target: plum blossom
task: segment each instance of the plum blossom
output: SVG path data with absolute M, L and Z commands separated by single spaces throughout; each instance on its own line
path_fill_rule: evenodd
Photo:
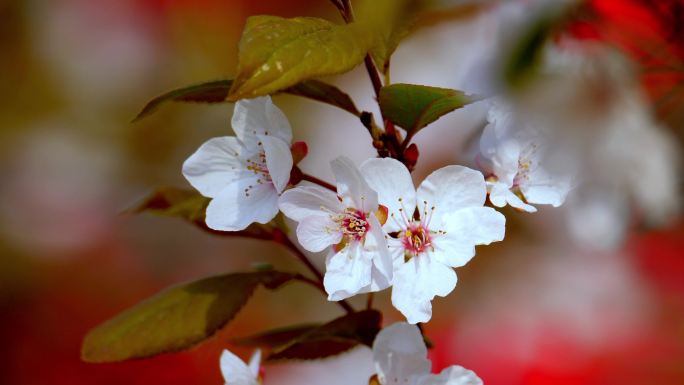
M 571 179 L 570 174 L 547 168 L 545 163 L 551 160 L 547 157 L 548 144 L 543 131 L 521 123 L 513 116 L 513 112 L 501 102 L 491 102 L 488 118 L 489 123 L 485 128 L 480 141 L 480 166 L 485 170 L 489 199 L 494 206 L 501 207 L 507 205 L 529 212 L 536 212 L 536 208 L 527 203 L 548 204 L 557 207 L 563 204 L 571 187 Z
M 337 193 L 315 185 L 298 186 L 282 194 L 279 205 L 284 214 L 299 223 L 296 231 L 299 242 L 307 251 L 320 252 L 333 245 L 326 262 L 326 272 L 324 278 L 324 286 L 329 295 L 329 300 L 336 301 L 361 293 L 383 290 L 389 286 L 392 279 L 393 270 L 391 257 L 388 251 L 380 219 L 386 219 L 386 212 L 379 206 L 377 193 L 371 189 L 351 160 L 342 156 L 330 163 L 337 182 Z
M 212 199 L 206 210 L 206 224 L 214 230 L 232 231 L 242 230 L 253 222 L 266 223 L 273 219 L 278 212 L 278 197 L 288 184 L 293 163 L 290 147 L 292 132 L 286 117 L 272 102 L 270 97 L 261 97 L 253 99 L 236 102 L 231 124 L 237 136 L 213 138 L 203 144 L 183 165 L 183 174 L 193 187 L 203 195 Z
M 460 366 L 454 365 L 444 369 L 440 374 L 430 374 L 432 364 L 427 357 L 427 350 L 418 327 L 401 322 L 383 329 L 377 336 L 373 345 L 373 358 L 376 367 L 377 375 L 371 378 L 370 384 L 391 385 L 397 384 L 408 385 L 483 385 L 482 381 L 475 373 Z
M 383 228 L 388 233 L 387 242 L 394 264 L 394 275 L 392 297 L 392 304 L 404 314 L 410 323 L 427 322 L 432 315 L 431 300 L 436 296 L 446 296 L 456 287 L 457 279 L 453 267 L 463 267 L 475 254 L 475 246 L 502 240 L 505 232 L 505 217 L 491 208 L 483 207 L 486 196 L 486 188 L 483 174 L 462 166 L 448 166 L 435 171 L 426 178 L 416 191 L 408 170 L 402 163 L 393 159 L 370 159 L 361 166 L 361 170 L 371 188 L 377 191 L 380 204 L 388 208 L 389 217 Z
M 261 350 L 256 350 L 247 364 L 234 354 L 227 350 L 224 350 L 220 358 L 220 369 L 226 385 L 257 385 L 261 384 L 260 368 L 261 354 Z

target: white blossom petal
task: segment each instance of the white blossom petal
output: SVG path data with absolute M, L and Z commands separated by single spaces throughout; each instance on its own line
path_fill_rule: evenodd
M 452 267 L 460 267 L 469 262 L 475 254 L 475 245 L 486 245 L 496 241 L 501 241 L 504 237 L 506 220 L 502 214 L 489 207 L 472 207 L 459 210 L 444 216 L 444 224 L 442 228 L 447 233 L 440 235 L 436 235 L 433 244 L 434 250 L 430 255 L 435 260 Z
M 402 213 L 399 209 L 403 208 L 407 213 L 406 215 L 411 216 L 416 206 L 416 195 L 415 188 L 408 170 L 402 163 L 394 159 L 388 158 L 373 158 L 364 162 L 360 168 L 361 172 L 371 188 L 377 192 L 379 204 L 388 208 L 388 219 L 384 226 L 385 230 L 389 232 L 399 231 L 401 229 L 402 217 Z
M 442 215 L 467 207 L 479 207 L 484 204 L 486 196 L 486 187 L 483 175 L 479 172 L 463 166 L 452 165 L 444 167 L 433 172 L 423 181 L 418 189 L 417 194 L 418 206 L 421 211 L 425 210 L 429 213 L 434 206 L 434 210 L 431 215 L 431 221 L 440 223 Z M 423 202 L 427 202 L 426 207 L 423 207 Z
M 292 140 L 292 131 L 289 123 L 286 117 L 280 109 L 273 104 L 270 96 L 265 96 L 252 99 L 245 99 L 238 101 L 235 105 L 231 125 L 241 143 L 246 147 L 251 149 L 256 148 L 259 140 L 257 136 L 262 135 L 273 136 L 282 140 L 289 144 Z
M 417 385 L 483 385 L 483 381 L 472 371 L 457 365 L 455 365 L 444 369 L 440 374 L 436 375 L 433 374 L 425 376 L 418 381 Z
M 235 231 L 242 230 L 252 223 L 266 223 L 273 219 L 278 212 L 278 194 L 272 184 L 268 183 L 258 184 L 255 177 L 251 184 L 247 181 L 243 180 L 233 183 L 226 188 L 210 202 L 206 210 L 206 223 L 211 229 L 226 231 Z
M 363 246 L 364 252 L 373 253 L 373 265 L 371 273 L 371 284 L 368 291 L 374 292 L 383 290 L 390 286 L 393 278 L 393 271 L 394 271 L 392 258 L 390 254 L 382 227 L 375 215 L 371 214 L 368 219 L 369 221 L 370 229 L 367 233 Z
M 335 193 L 325 188 L 314 185 L 300 185 L 281 194 L 279 201 L 279 206 L 285 215 L 298 222 L 311 215 L 320 215 L 324 212 L 331 213 L 338 213 L 343 211 L 344 207 L 339 200 Z
M 229 184 L 245 176 L 246 167 L 240 157 L 242 149 L 238 141 L 235 137 L 220 137 L 210 139 L 200 146 L 198 150 L 185 161 L 182 168 L 184 177 L 188 180 L 188 182 L 204 196 L 213 198 L 217 195 Z
M 359 293 L 371 285 L 372 260 L 372 253 L 365 253 L 360 243 L 352 240 L 348 245 L 338 252 L 331 255 L 328 259 L 326 265 L 326 272 L 324 278 L 324 287 L 329 295 L 328 299 L 331 301 L 337 301 L 348 298 Z
M 563 204 L 571 188 L 571 184 L 568 178 L 550 176 L 544 169 L 538 168 L 531 172 L 528 180 L 520 184 L 520 189 L 528 202 L 536 204 L 549 204 L 555 207 L 558 207 Z
M 261 350 L 257 349 L 252 355 L 249 361 L 248 365 L 251 372 L 255 379 L 259 377 L 259 373 L 261 362 L 262 357 Z
M 284 190 L 288 183 L 293 164 L 293 160 L 289 145 L 284 141 L 278 138 L 270 136 L 260 135 L 258 137 L 263 146 L 268 172 L 275 187 L 279 193 Z
M 346 157 L 339 157 L 331 162 L 331 166 L 333 173 L 336 177 L 337 191 L 339 195 L 345 202 L 348 207 L 353 207 L 364 212 L 374 212 L 378 207 L 378 198 L 377 194 L 368 184 L 352 161 Z
M 394 273 L 393 288 L 391 297 L 393 305 L 406 317 L 408 322 L 412 324 L 429 321 L 432 314 L 431 300 L 436 296 L 446 296 L 455 288 L 457 281 L 456 275 L 452 268 L 434 260 L 424 254 L 413 258 L 399 267 Z
M 342 239 L 342 232 L 338 230 L 339 225 L 333 221 L 329 215 L 312 215 L 304 218 L 299 222 L 296 232 L 299 242 L 303 248 L 311 252 L 319 252 L 332 245 L 339 243 Z
M 413 384 L 416 379 L 429 373 L 431 368 L 431 363 L 427 358 L 427 350 L 419 329 L 415 326 L 400 322 L 382 329 L 378 334 L 373 344 L 373 359 L 376 365 L 376 370 L 381 383 L 386 385 L 401 384 Z
M 229 351 L 227 350 L 223 350 L 220 360 L 220 369 L 226 384 L 235 385 L 257 385 L 257 377 L 253 375 L 252 370 L 238 357 Z

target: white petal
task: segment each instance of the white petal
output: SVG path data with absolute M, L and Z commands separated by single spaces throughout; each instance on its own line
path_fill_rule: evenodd
M 283 191 L 287 185 L 290 178 L 290 173 L 292 169 L 293 163 L 292 155 L 288 144 L 282 140 L 278 138 L 270 136 L 259 135 L 258 137 L 263 146 L 265 155 L 267 168 L 270 176 L 276 189 L 279 193 Z
M 311 215 L 320 215 L 323 213 L 336 213 L 341 212 L 345 209 L 334 192 L 319 186 L 311 185 L 300 185 L 281 194 L 279 201 L 279 206 L 285 215 L 298 222 Z
M 378 202 L 378 198 L 377 194 L 368 184 L 362 176 L 358 169 L 350 159 L 346 157 L 339 157 L 331 162 L 331 167 L 337 183 L 337 191 L 340 197 L 342 197 L 348 207 L 353 207 L 361 210 L 365 212 L 372 212 L 377 210 Z
M 431 300 L 436 296 L 446 296 L 455 288 L 457 281 L 456 275 L 452 268 L 441 263 L 431 259 L 429 255 L 424 254 L 413 258 L 399 267 L 394 273 L 392 300 L 393 305 L 406 317 L 408 322 L 412 324 L 429 321 L 432 314 Z
M 256 376 L 254 376 L 250 368 L 238 357 L 229 351 L 224 349 L 220 359 L 220 366 L 223 377 L 226 384 L 237 385 L 256 385 L 257 381 Z
M 331 301 L 337 301 L 348 298 L 360 292 L 370 286 L 371 282 L 372 256 L 367 253 L 363 253 L 361 246 L 358 242 L 353 241 L 339 252 L 333 254 L 328 260 L 326 264 L 326 272 L 324 278 L 324 287 L 329 295 L 328 299 Z
M 416 195 L 415 188 L 408 170 L 402 163 L 394 159 L 388 158 L 373 158 L 364 162 L 360 168 L 361 172 L 371 188 L 377 192 L 379 203 L 388 208 L 388 219 L 384 226 L 385 230 L 389 232 L 399 231 L 403 224 L 402 213 L 399 209 L 403 208 L 407 216 L 411 216 L 416 206 Z
M 571 183 L 567 180 L 555 180 L 548 177 L 541 176 L 541 172 L 540 172 L 530 175 L 530 181 L 520 184 L 520 189 L 528 202 L 538 204 L 549 204 L 555 207 L 557 207 L 563 204 L 566 198 L 568 193 L 571 189 Z
M 464 266 L 475 254 L 475 245 L 485 245 L 495 241 L 502 241 L 505 231 L 505 217 L 494 209 L 487 207 L 477 207 L 462 209 L 444 216 L 444 221 L 446 234 L 436 235 L 433 240 L 434 251 L 431 255 L 434 259 L 444 264 L 454 267 Z
M 489 195 L 489 199 L 492 204 L 497 207 L 505 207 L 507 204 L 515 208 L 532 213 L 537 211 L 536 207 L 527 204 L 514 193 L 510 189 L 506 184 L 498 182 L 486 182 Z
M 439 375 L 428 375 L 422 378 L 418 381 L 417 385 L 483 385 L 483 381 L 472 371 L 459 366 L 455 365 L 444 369 Z
M 484 204 L 486 196 L 486 187 L 483 175 L 479 172 L 463 166 L 450 165 L 437 170 L 430 174 L 421 184 L 417 192 L 418 205 L 422 217 L 424 209 L 430 212 L 431 206 L 435 208 L 431 215 L 431 222 L 440 223 L 442 215 L 467 207 L 478 207 Z
M 414 325 L 410 325 L 404 322 L 399 322 L 385 328 L 379 332 L 373 344 L 373 358 L 379 378 L 382 384 L 413 384 L 416 378 L 429 374 L 431 367 L 431 363 L 427 358 L 427 350 L 419 329 Z
M 252 99 L 244 99 L 236 102 L 232 118 L 232 127 L 240 141 L 248 148 L 253 149 L 257 148 L 258 139 L 256 135 L 264 135 L 273 136 L 282 140 L 289 144 L 292 140 L 292 131 L 289 123 L 283 112 L 274 105 L 269 96 L 265 96 Z
M 364 252 L 372 254 L 373 267 L 371 274 L 371 284 L 368 291 L 373 292 L 383 290 L 391 285 L 393 277 L 393 261 L 387 245 L 385 235 L 379 222 L 375 215 L 371 214 L 369 220 L 370 229 L 366 236 L 363 246 Z
M 253 354 L 250 359 L 248 365 L 251 372 L 255 379 L 259 377 L 259 371 L 261 363 L 261 358 L 262 354 L 260 349 L 257 349 Z
M 243 150 L 235 137 L 219 137 L 210 139 L 206 142 L 192 155 L 183 164 L 183 174 L 190 184 L 202 194 L 207 197 L 214 197 L 229 184 L 238 179 L 244 176 L 247 167 L 241 162 L 240 155 Z
M 342 239 L 342 234 L 338 229 L 339 225 L 334 222 L 329 215 L 313 215 L 306 217 L 299 222 L 296 232 L 299 242 L 303 248 L 311 252 L 319 252 L 332 245 L 339 243 Z
M 226 231 L 235 231 L 242 230 L 252 223 L 266 223 L 273 219 L 278 212 L 278 195 L 273 185 L 269 183 L 259 184 L 254 178 L 250 183 L 243 181 L 239 183 L 234 183 L 224 190 L 210 202 L 206 210 L 206 223 L 211 229 Z M 250 189 L 246 193 L 245 189 Z

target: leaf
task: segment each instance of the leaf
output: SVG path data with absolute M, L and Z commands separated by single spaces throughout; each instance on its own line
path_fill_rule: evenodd
M 83 342 L 81 356 L 84 361 L 93 363 L 114 362 L 137 358 L 149 357 L 163 353 L 184 350 L 208 338 L 225 325 L 240 311 L 259 284 L 273 291 L 294 278 L 293 274 L 271 271 L 263 272 L 235 273 L 212 277 L 167 289 L 129 309 L 90 331 Z
M 171 101 L 176 102 L 215 103 L 225 102 L 233 80 L 219 80 L 182 88 L 171 91 L 159 96 L 148 102 L 139 114 L 134 118 L 133 123 L 149 115 L 158 109 L 161 105 Z M 290 94 L 304 97 L 332 105 L 345 110 L 357 116 L 361 115 L 360 114 L 350 97 L 345 93 L 334 86 L 318 80 L 311 79 L 295 85 L 282 91 Z
M 449 89 L 409 84 L 394 84 L 382 88 L 379 97 L 380 106 L 383 116 L 407 131 L 407 135 L 412 136 L 421 129 L 448 113 L 475 101 L 460 91 Z
M 271 226 L 257 223 L 252 224 L 245 229 L 240 231 L 229 232 L 214 230 L 208 227 L 205 222 L 205 212 L 210 199 L 203 196 L 195 190 L 172 187 L 161 187 L 156 190 L 134 207 L 124 211 L 124 213 L 130 213 L 134 214 L 146 212 L 162 216 L 177 217 L 185 220 L 212 234 L 224 236 L 233 236 L 246 237 L 260 239 L 272 239 Z M 279 226 L 282 225 L 276 222 L 283 221 L 276 216 L 275 224 Z
M 390 58 L 398 46 L 401 40 L 409 34 L 412 25 L 417 13 L 422 10 L 425 2 L 420 0 L 367 0 L 361 4 L 359 11 L 359 20 L 365 21 L 370 25 L 373 32 L 374 40 L 370 53 L 376 64 L 383 73 L 387 73 L 389 69 Z
M 258 334 L 233 340 L 232 342 L 237 345 L 268 348 L 272 349 L 286 344 L 308 332 L 320 327 L 320 324 L 306 324 L 304 325 L 298 325 L 274 329 Z
M 233 81 L 231 80 L 218 80 L 190 86 L 170 91 L 155 98 L 148 102 L 139 114 L 134 118 L 133 123 L 149 115 L 158 109 L 160 105 L 170 101 L 181 102 L 210 103 L 219 103 L 224 102 Z
M 358 23 L 337 25 L 323 19 L 304 17 L 288 19 L 272 16 L 253 16 L 248 19 L 239 44 L 239 50 L 237 76 L 232 86 L 228 97 L 230 101 L 270 94 L 292 86 L 302 81 L 315 77 L 342 73 L 350 70 L 362 61 L 372 43 L 372 39 L 366 27 Z
M 287 343 L 274 349 L 267 359 L 272 360 L 295 359 L 315 359 L 324 358 L 344 352 L 360 344 L 371 346 L 380 328 L 382 314 L 375 310 L 366 310 L 359 312 L 348 314 L 304 333 Z

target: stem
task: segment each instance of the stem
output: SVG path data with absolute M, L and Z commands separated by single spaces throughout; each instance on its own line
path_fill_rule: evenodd
M 312 283 L 313 282 L 318 289 L 327 296 L 327 294 L 323 285 L 323 276 L 307 257 L 303 252 L 301 252 L 291 240 L 285 236 L 281 242 L 285 246 L 307 267 L 316 278 L 317 282 L 312 280 L 308 279 L 304 282 Z M 349 314 L 354 313 L 354 309 L 345 300 L 335 301 L 341 307 Z
M 379 76 L 378 70 L 373 60 L 369 54 L 367 54 L 364 59 L 364 63 L 368 74 L 372 83 L 376 98 L 377 99 L 379 98 L 380 90 L 382 87 L 382 82 Z
M 368 292 L 367 298 L 366 309 L 368 310 L 372 309 L 373 304 L 374 294 L 375 293 L 371 292 L 369 294 Z
M 311 175 L 303 173 L 302 174 L 302 180 L 305 180 L 313 183 L 328 189 L 334 192 L 338 192 L 337 191 L 336 187 L 331 184 Z

